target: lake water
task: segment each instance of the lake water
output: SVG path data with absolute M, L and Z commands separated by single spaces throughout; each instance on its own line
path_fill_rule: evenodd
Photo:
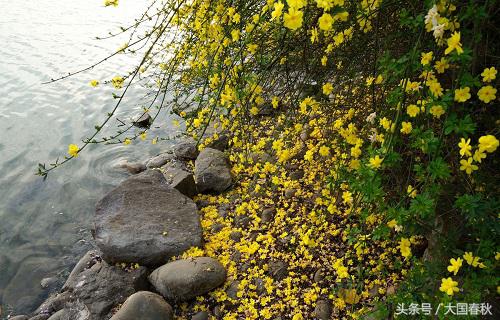
M 139 16 L 149 1 L 121 0 L 119 8 L 103 7 L 103 0 L 47 0 L 25 1 L 0 0 L 0 304 L 5 318 L 13 308 L 16 312 L 29 312 L 41 302 L 51 290 L 55 290 L 81 254 L 91 246 L 90 228 L 95 204 L 103 194 L 124 179 L 128 175 L 114 166 L 120 159 L 143 160 L 165 148 L 166 143 L 153 146 L 149 141 L 130 145 L 92 146 L 76 159 L 52 172 L 46 181 L 34 175 L 37 163 L 53 161 L 66 153 L 68 144 L 79 142 L 93 132 L 94 125 L 99 123 L 112 108 L 115 101 L 111 95 L 113 90 L 109 84 L 93 88 L 87 84 L 93 79 L 105 80 L 129 69 L 140 57 L 122 55 L 93 70 L 59 82 L 43 85 L 44 81 L 87 66 L 117 49 L 125 42 L 127 38 L 114 38 L 102 41 L 95 40 L 95 36 L 103 36 Z M 125 120 L 142 108 L 140 104 L 144 93 L 143 88 L 133 91 L 119 115 Z M 41 287 L 40 281 L 49 276 L 60 280 L 45 289 Z M 155 130 L 161 133 L 171 134 L 174 129 L 165 121 L 165 127 Z M 116 126 L 117 121 L 111 121 L 111 126 Z

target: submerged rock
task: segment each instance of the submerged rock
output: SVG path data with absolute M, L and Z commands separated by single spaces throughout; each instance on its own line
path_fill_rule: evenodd
M 158 292 L 170 301 L 186 301 L 208 292 L 223 284 L 226 278 L 226 271 L 222 265 L 215 259 L 207 257 L 200 257 L 175 261 L 166 264 L 153 271 L 148 279 Z
M 141 291 L 136 293 L 135 293 L 128 298 L 119 310 L 110 320 L 135 320 L 139 319 L 144 320 L 173 320 L 173 309 L 162 297 L 154 293 L 145 291 Z
M 232 179 L 229 162 L 225 154 L 218 150 L 210 148 L 205 148 L 200 153 L 195 163 L 195 180 L 198 188 L 198 192 L 202 193 L 211 192 L 219 193 L 229 188 L 232 183 Z
M 103 257 L 106 261 L 137 263 L 144 265 L 159 265 L 165 262 L 171 257 L 179 254 L 193 246 L 201 246 L 202 232 L 196 205 L 193 201 L 168 185 L 161 172 L 154 170 L 149 170 L 145 172 L 127 179 L 98 202 L 95 213 L 93 234 L 97 245 L 102 251 Z

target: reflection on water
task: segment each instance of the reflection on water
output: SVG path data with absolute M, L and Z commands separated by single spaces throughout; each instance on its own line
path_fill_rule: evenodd
M 101 0 L 76 0 L 72 1 L 54 0 L 18 1 L 0 0 L 0 237 L 0 304 L 8 305 L 18 312 L 28 312 L 60 283 L 46 280 L 43 289 L 39 282 L 45 278 L 61 279 L 78 256 L 89 246 L 91 219 L 96 201 L 127 175 L 112 166 L 121 159 L 143 159 L 165 147 L 144 142 L 135 147 L 119 145 L 109 146 L 92 146 L 76 160 L 53 172 L 45 182 L 34 174 L 37 162 L 49 162 L 66 153 L 68 143 L 76 143 L 86 136 L 113 106 L 112 90 L 108 85 L 93 89 L 87 83 L 92 79 L 110 79 L 120 71 L 125 72 L 139 57 L 121 56 L 99 68 L 66 80 L 43 86 L 43 81 L 89 65 L 122 45 L 127 39 L 117 38 L 104 41 L 93 40 L 95 36 L 101 36 L 136 17 L 146 7 L 148 0 L 121 0 L 119 8 L 104 8 Z M 140 99 L 144 93 L 139 89 L 131 92 L 120 117 L 126 119 L 135 111 L 140 110 Z M 173 128 L 165 127 L 162 134 L 172 133 Z

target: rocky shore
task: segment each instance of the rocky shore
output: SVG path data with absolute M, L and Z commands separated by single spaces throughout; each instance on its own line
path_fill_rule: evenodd
M 200 257 L 172 260 L 193 247 L 203 248 L 203 233 L 197 205 L 193 200 L 194 196 L 200 193 L 210 194 L 223 192 L 229 189 L 233 181 L 228 160 L 224 152 L 228 140 L 223 137 L 199 153 L 194 141 L 183 141 L 164 153 L 159 154 L 143 163 L 127 163 L 123 165 L 132 175 L 107 194 L 97 203 L 94 217 L 92 234 L 95 241 L 96 248 L 86 253 L 75 266 L 61 289 L 52 295 L 31 314 L 12 316 L 9 320 L 99 320 L 103 319 L 122 320 L 142 319 L 147 320 L 173 319 L 177 305 L 182 302 L 190 301 L 222 285 L 226 281 L 227 273 L 220 261 L 210 257 Z M 192 319 L 209 319 L 209 314 L 203 310 L 192 315 Z

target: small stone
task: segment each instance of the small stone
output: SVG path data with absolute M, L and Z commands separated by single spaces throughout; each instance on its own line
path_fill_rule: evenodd
M 249 226 L 251 221 L 251 218 L 245 215 L 237 215 L 234 219 L 234 225 L 237 227 L 245 228 Z
M 217 319 L 220 319 L 222 316 L 222 314 L 220 306 L 215 306 L 213 311 L 214 315 Z
M 126 300 L 118 311 L 110 320 L 134 320 L 138 319 L 145 320 L 173 320 L 173 309 L 162 297 L 155 293 L 144 291 L 140 291 L 132 295 Z
M 211 230 L 213 233 L 217 233 L 222 230 L 223 226 L 223 225 L 219 223 L 216 223 L 211 226 Z
M 286 189 L 285 192 L 285 198 L 289 199 L 295 196 L 296 190 L 294 189 Z
M 149 113 L 146 112 L 138 116 L 137 120 L 133 121 L 133 125 L 140 128 L 149 128 L 151 125 L 153 121 L 153 120 Z
M 378 289 L 381 287 L 378 285 L 374 285 L 369 291 L 370 297 L 374 297 L 378 295 L 379 294 Z
M 209 314 L 205 311 L 201 311 L 192 316 L 191 320 L 208 320 L 209 318 Z
M 145 164 L 138 162 L 134 162 L 130 163 L 128 161 L 125 165 L 126 170 L 130 173 L 133 174 L 137 174 L 142 172 L 146 170 L 147 168 Z
M 241 252 L 237 250 L 235 250 L 231 255 L 230 257 L 231 261 L 236 262 L 236 263 L 240 261 L 241 259 Z
M 386 295 L 388 296 L 390 295 L 394 295 L 396 291 L 396 287 L 392 285 L 388 287 L 386 291 Z
M 298 170 L 291 172 L 290 177 L 290 179 L 295 180 L 299 180 L 303 178 L 304 176 L 304 171 L 302 170 Z
M 317 283 L 321 282 L 324 278 L 323 273 L 321 269 L 318 269 L 315 273 L 313 279 L 314 282 Z
M 328 301 L 324 300 L 321 300 L 317 301 L 316 306 L 314 312 L 314 316 L 319 320 L 329 320 L 331 316 L 332 312 L 332 308 L 330 303 Z
M 258 295 L 262 295 L 266 293 L 266 290 L 263 279 L 257 278 L 255 279 L 254 280 L 254 284 L 256 287 L 256 292 Z
M 154 287 L 159 292 L 170 301 L 186 301 L 208 292 L 223 284 L 226 278 L 226 271 L 222 265 L 217 260 L 207 257 L 198 257 L 194 258 L 174 261 L 166 264 L 153 271 L 149 277 L 149 280 Z
M 210 205 L 210 202 L 208 200 L 204 199 L 200 199 L 196 201 L 196 205 L 198 210 L 200 210 Z
M 272 221 L 274 219 L 275 209 L 274 207 L 270 207 L 272 208 L 268 208 L 264 209 L 261 215 L 261 220 L 263 223 L 267 223 Z
M 215 149 L 220 151 L 224 151 L 227 148 L 229 140 L 229 135 L 225 133 L 219 133 L 218 136 L 218 138 L 213 140 L 212 142 L 206 145 L 209 148 Z
M 279 281 L 284 279 L 288 274 L 288 264 L 285 262 L 281 260 L 271 260 L 269 263 L 269 272 L 272 278 Z
M 238 289 L 240 282 L 236 280 L 237 281 L 233 281 L 226 290 L 226 294 L 232 299 L 236 300 L 238 297 L 237 298 Z
M 161 167 L 170 161 L 174 158 L 173 154 L 169 153 L 163 153 L 153 157 L 146 162 L 146 167 L 150 169 L 156 168 L 160 168 Z
M 242 233 L 239 231 L 232 231 L 230 235 L 230 239 L 236 242 L 239 242 L 240 241 L 242 237 Z
M 225 154 L 218 150 L 210 148 L 205 148 L 200 153 L 195 162 L 195 179 L 199 193 L 208 193 L 206 192 L 221 193 L 230 187 L 232 183 L 232 179 L 229 162 Z

